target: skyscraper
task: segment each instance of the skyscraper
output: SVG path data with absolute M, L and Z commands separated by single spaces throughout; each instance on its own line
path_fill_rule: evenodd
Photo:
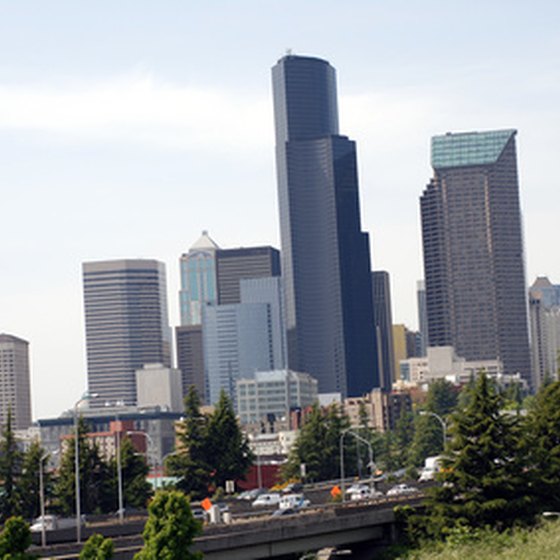
M 240 303 L 241 299 L 240 288 L 240 281 L 244 279 L 280 276 L 280 254 L 278 250 L 269 246 L 260 247 L 246 247 L 218 250 L 216 254 L 216 269 L 218 292 L 217 300 L 219 305 Z
M 384 391 L 391 391 L 393 382 L 395 381 L 393 340 L 392 319 L 390 287 L 389 274 L 385 271 L 372 271 L 372 279 L 374 312 L 378 350 L 379 367 L 381 387 Z
M 181 287 L 179 295 L 180 303 L 181 325 L 201 325 L 202 307 L 208 303 L 213 304 L 217 302 L 216 267 L 216 252 L 220 247 L 211 239 L 207 231 L 203 231 L 201 236 L 191 247 L 187 253 L 182 255 L 180 259 L 180 267 Z
M 427 348 L 429 345 L 426 300 L 426 292 L 424 279 L 417 282 L 417 302 L 418 322 L 420 343 L 419 356 L 427 356 Z
M 0 334 L 0 425 L 5 426 L 9 410 L 12 413 L 12 429 L 27 429 L 31 424 L 31 408 L 28 342 L 12 335 L 6 334 Z
M 528 339 L 523 250 L 516 155 L 515 130 L 446 134 L 432 138 L 432 164 L 434 176 L 421 196 L 421 208 L 429 340 L 430 346 L 453 346 L 458 354 L 470 361 L 500 359 L 507 374 L 519 373 L 530 383 L 530 359 Z
M 158 363 L 170 368 L 171 364 L 170 352 L 171 335 L 168 323 L 165 266 L 156 260 L 113 260 L 83 263 L 83 270 L 88 382 L 89 392 L 99 395 L 91 401 L 91 406 L 102 406 L 107 402 L 122 401 L 127 404 L 136 404 L 136 381 L 135 372 L 146 364 Z
M 320 392 L 340 392 L 344 396 L 359 396 L 379 385 L 370 270 L 369 237 L 361 229 L 355 142 L 339 134 L 335 71 L 328 62 L 316 58 L 288 55 L 281 59 L 272 69 L 276 139 L 276 154 L 282 250 L 282 272 L 285 284 L 288 357 L 290 369 L 308 373 L 318 379 Z

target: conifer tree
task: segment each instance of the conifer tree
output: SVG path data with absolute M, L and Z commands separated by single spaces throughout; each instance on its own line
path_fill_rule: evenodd
M 152 492 L 150 483 L 146 479 L 149 472 L 149 468 L 144 457 L 141 455 L 137 454 L 130 438 L 126 437 L 121 440 L 120 447 L 122 480 L 123 484 L 123 499 L 124 503 L 127 507 L 138 508 L 145 508 Z M 117 467 L 115 458 L 112 462 L 112 469 L 114 473 Z
M 12 516 L 20 513 L 20 503 L 17 488 L 21 474 L 22 464 L 22 454 L 18 448 L 12 424 L 12 417 L 11 410 L 9 410 L 0 442 L 0 479 L 2 482 L 2 493 L 0 493 L 0 521 L 3 521 Z
M 532 502 L 527 490 L 523 459 L 519 452 L 520 436 L 518 419 L 511 415 L 502 413 L 502 399 L 484 372 L 479 375 L 466 400 L 467 406 L 453 415 L 450 432 L 452 437 L 448 444 L 443 462 L 444 472 L 440 475 L 442 486 L 433 489 L 433 493 L 427 504 L 428 517 L 426 527 L 429 534 L 443 536 L 449 528 L 459 525 L 474 527 L 491 526 L 500 530 L 530 518 L 532 514 Z
M 112 539 L 103 537 L 101 534 L 92 534 L 84 544 L 79 556 L 79 560 L 111 560 L 114 555 L 114 544 Z
M 218 401 L 209 419 L 206 432 L 206 443 L 205 448 L 206 460 L 211 468 L 210 474 L 215 488 L 223 488 L 227 480 L 243 479 L 246 475 L 254 460 L 254 456 L 249 447 L 248 440 L 241 430 L 231 401 L 223 390 Z
M 19 498 L 21 513 L 24 518 L 28 519 L 32 519 L 40 515 L 40 499 L 39 466 L 41 459 L 46 452 L 35 439 L 31 444 L 27 451 L 23 455 L 21 477 L 18 484 L 17 493 Z M 49 482 L 50 476 L 44 472 L 44 485 L 46 495 L 50 486 Z
M 207 447 L 207 431 L 208 419 L 200 412 L 200 401 L 195 387 L 191 386 L 184 402 L 185 406 L 184 418 L 178 430 L 179 445 L 176 453 L 168 457 L 166 461 L 166 469 L 169 474 L 180 478 L 176 487 L 196 499 L 207 496 L 210 481 L 210 473 L 212 469 L 209 463 L 210 456 Z
M 33 560 L 38 557 L 25 551 L 31 546 L 31 535 L 29 526 L 20 516 L 10 517 L 6 522 L 0 534 L 0 557 L 3 560 Z

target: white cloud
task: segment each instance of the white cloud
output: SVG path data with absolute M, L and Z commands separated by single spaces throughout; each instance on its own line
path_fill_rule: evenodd
M 75 138 L 141 142 L 181 149 L 208 148 L 230 150 L 253 150 L 263 145 L 263 138 L 272 140 L 272 109 L 269 99 L 194 87 L 182 86 L 159 81 L 147 73 L 136 73 L 93 84 L 66 84 L 62 87 L 44 86 L 0 85 L 0 128 L 47 132 Z

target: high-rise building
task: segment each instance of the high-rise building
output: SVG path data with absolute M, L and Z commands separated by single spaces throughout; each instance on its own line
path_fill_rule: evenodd
M 498 359 L 503 363 L 505 374 L 520 373 L 527 382 L 531 382 L 522 235 L 516 155 L 515 130 L 499 130 L 490 132 L 450 133 L 432 138 L 432 164 L 434 176 L 421 196 L 421 208 L 429 340 L 430 346 L 453 346 L 459 355 L 470 361 Z
M 202 307 L 209 303 L 214 305 L 217 301 L 216 258 L 216 252 L 220 247 L 211 239 L 207 231 L 203 231 L 201 236 L 191 247 L 188 252 L 182 255 L 180 259 L 180 269 L 181 287 L 179 295 L 180 299 L 180 305 L 181 325 L 201 325 Z
M 533 387 L 537 389 L 547 380 L 558 380 L 559 357 L 560 351 L 560 285 L 553 285 L 547 277 L 538 277 L 529 290 L 529 310 L 532 358 Z
M 154 260 L 112 260 L 83 263 L 83 272 L 87 358 L 88 370 L 88 388 L 90 393 L 98 395 L 90 401 L 92 407 L 104 406 L 106 402 L 122 401 L 126 404 L 136 404 L 136 379 L 135 372 L 146 364 L 158 363 L 171 367 L 171 334 L 168 322 L 165 269 L 164 264 Z
M 27 429 L 31 424 L 31 405 L 28 342 L 12 335 L 6 334 L 0 334 L 0 425 L 4 426 L 7 420 L 8 412 L 11 411 L 13 429 Z
M 384 391 L 391 391 L 393 382 L 395 381 L 393 340 L 390 283 L 389 274 L 385 271 L 372 271 L 372 278 L 373 298 L 377 345 L 381 386 Z
M 424 279 L 417 282 L 417 307 L 418 315 L 419 337 L 420 341 L 419 356 L 427 356 L 427 349 L 429 345 L 426 302 L 426 292 Z
M 318 380 L 320 392 L 338 392 L 345 396 L 361 395 L 379 385 L 370 271 L 369 236 L 361 230 L 355 143 L 339 133 L 335 71 L 326 61 L 310 57 L 286 55 L 272 69 L 276 139 L 276 153 L 282 251 L 282 273 L 284 277 L 289 369 L 306 372 Z
M 217 299 L 219 305 L 240 303 L 241 299 L 240 288 L 240 281 L 243 279 L 280 276 L 280 254 L 278 250 L 269 246 L 240 248 L 218 250 L 216 253 Z
M 190 386 L 194 386 L 201 400 L 204 401 L 205 395 L 205 384 L 202 324 L 197 325 L 185 325 L 176 327 L 175 332 L 176 340 L 177 366 L 181 372 L 182 384 L 182 395 L 187 396 Z

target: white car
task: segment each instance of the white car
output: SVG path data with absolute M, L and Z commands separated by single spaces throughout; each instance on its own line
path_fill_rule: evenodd
M 359 485 L 354 485 L 347 490 L 346 493 L 352 501 L 357 501 L 365 499 L 374 499 L 378 498 L 383 497 L 383 493 L 379 491 L 370 488 L 369 486 L 358 484 Z
M 254 507 L 273 506 L 277 506 L 280 502 L 280 498 L 281 498 L 280 494 L 276 493 L 265 493 L 257 497 L 257 499 L 252 502 L 252 506 Z
M 387 496 L 394 496 L 407 495 L 414 494 L 420 491 L 416 488 L 403 483 L 404 484 L 398 484 L 393 487 L 387 491 Z

